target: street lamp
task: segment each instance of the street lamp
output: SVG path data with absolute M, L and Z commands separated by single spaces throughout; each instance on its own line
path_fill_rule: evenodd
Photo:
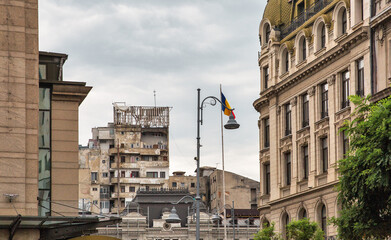
M 200 93 L 201 89 L 197 88 L 198 95 L 197 118 L 197 156 L 195 159 L 197 162 L 197 178 L 196 199 L 195 197 L 196 203 L 196 240 L 200 240 L 200 200 L 201 200 L 199 192 L 200 186 L 200 146 L 201 148 L 200 139 L 200 125 L 202 125 L 203 121 L 203 109 L 204 103 L 207 99 L 211 99 L 212 100 L 210 104 L 213 106 L 216 105 L 216 101 L 221 103 L 221 105 L 225 107 L 230 111 L 234 110 L 229 108 L 217 98 L 213 96 L 209 96 L 203 99 L 201 103 L 200 98 Z M 240 126 L 236 121 L 232 115 L 232 112 L 228 122 L 223 126 L 227 129 L 236 129 Z M 225 191 L 223 194 L 225 198 Z

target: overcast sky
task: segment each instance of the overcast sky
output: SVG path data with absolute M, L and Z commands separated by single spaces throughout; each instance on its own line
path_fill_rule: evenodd
M 266 0 L 192 0 L 122 0 L 39 0 L 39 46 L 41 51 L 47 51 L 65 53 L 69 55 L 64 67 L 64 80 L 85 82 L 93 88 L 80 107 L 79 120 L 79 144 L 86 145 L 91 135 L 91 128 L 105 125 L 113 121 L 112 102 L 125 102 L 129 105 L 153 106 L 155 89 L 157 105 L 173 107 L 170 113 L 170 172 L 181 170 L 192 176 L 196 167 L 196 138 L 197 88 L 201 88 L 201 98 L 211 95 L 219 97 L 219 85 L 222 84 L 224 93 L 231 106 L 235 109 L 237 120 L 241 125 L 239 130 L 224 131 L 225 155 L 225 169 L 259 181 L 258 139 L 257 114 L 252 105 L 253 101 L 259 96 L 259 72 L 257 62 L 257 53 L 259 49 L 258 30 Z M 201 166 L 221 166 L 220 107 L 208 105 L 204 111 L 204 124 L 201 128 Z M 225 115 L 224 123 L 229 119 Z

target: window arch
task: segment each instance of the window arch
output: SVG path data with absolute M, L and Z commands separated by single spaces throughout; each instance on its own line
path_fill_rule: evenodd
M 290 221 L 290 220 L 289 216 L 287 212 L 285 212 L 282 214 L 281 221 L 281 225 L 282 235 L 284 239 L 287 239 L 287 233 L 286 228 Z
M 283 74 L 289 71 L 289 52 L 287 48 L 286 47 L 281 51 L 280 60 L 280 73 Z
M 266 217 L 262 220 L 261 229 L 262 227 L 262 229 L 266 227 L 269 227 L 270 225 L 270 223 Z
M 317 215 L 317 221 L 319 224 L 319 225 L 323 231 L 326 237 L 327 235 L 327 209 L 326 205 L 322 202 L 319 202 L 319 203 L 316 209 Z
M 270 31 L 270 26 L 271 25 L 267 24 L 265 26 L 265 41 L 266 45 L 268 43 L 270 38 L 270 34 L 271 30 Z
M 343 2 L 340 3 L 340 4 L 336 6 L 334 14 L 336 14 L 334 16 L 336 20 L 334 23 L 335 25 L 335 37 L 338 37 L 346 33 L 348 33 L 347 32 L 349 25 L 346 7 L 345 6 Z
M 315 51 L 318 51 L 326 47 L 326 27 L 324 22 L 322 21 L 324 20 L 319 20 L 318 24 L 314 26 L 316 27 L 315 34 Z
M 306 40 L 304 36 L 301 36 L 299 39 L 297 47 L 297 53 L 298 59 L 297 63 L 299 63 L 305 60 L 306 60 L 307 56 L 307 45 Z
M 308 218 L 308 215 L 306 210 L 303 206 L 299 211 L 298 213 L 298 217 L 299 221 L 301 219 Z
M 326 206 L 323 204 L 321 208 L 320 214 L 321 220 L 321 227 L 323 231 L 325 234 L 326 237 L 327 235 L 327 215 Z

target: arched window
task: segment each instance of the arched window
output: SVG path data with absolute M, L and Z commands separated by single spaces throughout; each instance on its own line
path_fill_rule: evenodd
M 286 73 L 289 69 L 289 54 L 287 50 L 285 52 L 285 71 Z
M 270 226 L 270 222 L 265 218 L 263 221 L 262 226 L 262 228 L 269 227 Z
M 266 24 L 265 31 L 265 43 L 267 44 L 268 43 L 270 38 L 270 34 L 271 30 L 270 29 L 270 25 L 268 24 Z
M 347 16 L 346 9 L 345 7 L 342 13 L 341 24 L 341 34 L 345 34 L 347 31 Z
M 321 28 L 320 37 L 320 49 L 324 48 L 325 47 L 326 39 L 326 35 L 325 24 L 322 24 Z
M 305 60 L 306 58 L 306 41 L 303 37 L 302 46 L 302 60 Z
M 286 73 L 289 69 L 289 54 L 287 49 L 286 48 L 282 51 L 281 56 L 281 61 L 280 70 L 281 74 L 282 74 Z
M 289 215 L 287 213 L 283 213 L 285 214 L 283 215 L 281 221 L 282 219 L 282 235 L 284 239 L 287 239 L 287 233 L 286 228 L 289 223 Z
M 326 206 L 323 204 L 321 208 L 320 217 L 321 223 L 321 227 L 323 231 L 325 234 L 326 237 L 327 235 L 327 217 Z
M 299 220 L 304 218 L 308 218 L 306 209 L 303 207 L 304 208 L 300 209 L 298 216 L 298 218 Z

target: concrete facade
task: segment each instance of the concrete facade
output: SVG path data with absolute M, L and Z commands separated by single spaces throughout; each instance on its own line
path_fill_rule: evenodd
M 80 208 L 84 207 L 87 211 L 107 213 L 116 213 L 123 210 L 128 202 L 132 201 L 139 189 L 167 188 L 169 171 L 169 107 L 148 107 L 128 106 L 118 103 L 114 103 L 114 123 L 109 123 L 107 127 L 92 128 L 92 137 L 87 147 L 81 147 L 79 153 L 80 194 L 79 203 Z
M 354 109 L 353 104 L 349 104 L 347 96 L 355 94 L 364 95 L 372 94 L 374 101 L 389 95 L 390 73 L 390 38 L 389 3 L 379 2 L 377 13 L 384 17 L 376 17 L 370 10 L 373 4 L 368 0 L 337 1 L 281 2 L 270 0 L 267 5 L 259 29 L 261 48 L 258 61 L 260 69 L 260 96 L 254 103 L 254 107 L 260 114 L 258 122 L 259 129 L 261 189 L 258 208 L 261 216 L 261 222 L 275 222 L 277 231 L 281 232 L 284 236 L 286 224 L 291 220 L 306 217 L 318 222 L 330 239 L 337 234 L 334 226 L 327 225 L 326 219 L 338 215 L 338 205 L 334 188 L 338 180 L 338 168 L 337 161 L 342 158 L 348 147 L 348 139 L 339 131 L 344 121 L 350 119 L 350 114 Z M 383 31 L 383 40 L 377 37 L 379 31 Z M 374 27 L 376 19 L 382 19 Z

